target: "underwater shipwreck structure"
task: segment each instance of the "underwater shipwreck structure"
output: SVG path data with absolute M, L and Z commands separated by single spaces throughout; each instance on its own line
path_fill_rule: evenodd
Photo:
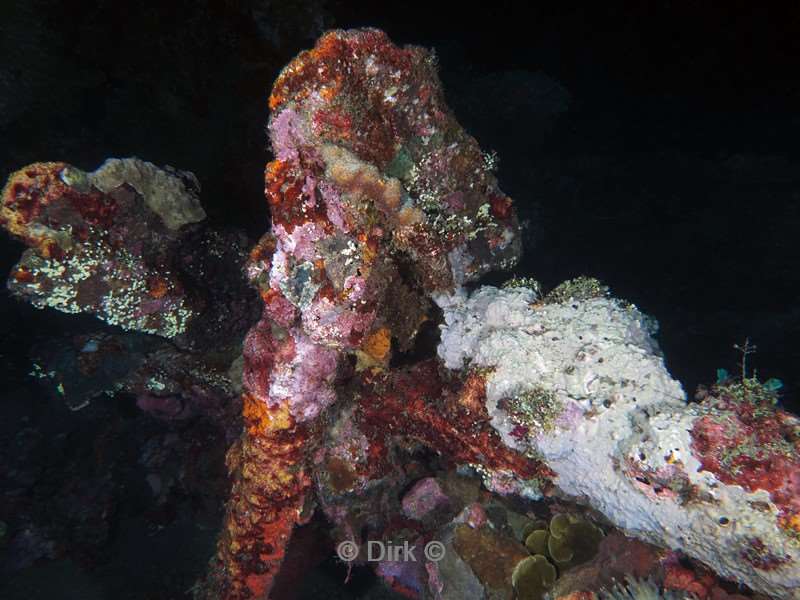
M 226 458 L 232 485 L 215 557 L 196 591 L 198 598 L 270 598 L 296 530 L 321 512 L 336 544 L 354 548 L 348 560 L 369 564 L 391 587 L 410 598 L 676 597 L 723 598 L 753 595 L 800 599 L 800 419 L 776 407 L 776 386 L 748 375 L 720 380 L 692 403 L 666 369 L 654 338 L 656 322 L 591 278 L 572 279 L 545 294 L 534 280 L 512 278 L 500 288 L 474 285 L 488 271 L 511 270 L 521 255 L 520 227 L 512 200 L 501 191 L 493 172 L 495 161 L 459 126 L 445 102 L 433 54 L 419 47 L 397 47 L 379 30 L 330 31 L 282 70 L 270 97 L 269 131 L 274 158 L 265 168 L 265 190 L 272 226 L 248 254 L 241 239 L 208 228 L 193 176 L 135 159 L 111 160 L 89 174 L 65 163 L 37 163 L 12 174 L 3 192 L 0 224 L 29 246 L 7 280 L 10 291 L 36 306 L 95 315 L 106 322 L 163 339 L 153 358 L 115 387 L 137 394 L 140 407 L 171 419 L 195 414 L 224 424 L 232 442 Z M 411 561 L 369 560 L 368 544 L 374 540 L 425 547 L 437 541 L 443 552 Z M 254 325 L 240 272 L 259 293 L 264 308 Z M 244 357 L 219 366 L 217 350 L 242 343 Z M 425 467 L 420 448 L 435 458 L 436 470 Z M 427 349 L 425 342 L 438 327 L 439 339 Z M 228 375 L 239 367 L 241 386 Z

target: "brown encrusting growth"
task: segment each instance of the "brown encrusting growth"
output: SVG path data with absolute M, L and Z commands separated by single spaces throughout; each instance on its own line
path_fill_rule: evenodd
M 464 382 L 443 380 L 436 361 L 431 360 L 420 363 L 409 369 L 364 377 L 364 389 L 359 395 L 359 411 L 362 422 L 362 429 L 370 440 L 371 463 L 387 460 L 386 455 L 395 438 L 414 440 L 440 452 L 444 458 L 454 465 L 473 464 L 492 470 L 511 472 L 524 479 L 540 478 L 544 481 L 553 474 L 543 465 L 507 447 L 492 427 L 485 406 L 485 379 L 478 373 L 470 374 Z
M 307 429 L 296 425 L 284 409 L 267 410 L 265 414 L 255 414 L 247 408 L 252 402 L 245 397 L 245 425 L 247 431 L 229 451 L 226 460 L 233 482 L 225 522 L 218 545 L 218 553 L 211 565 L 208 579 L 203 593 L 205 598 L 225 598 L 232 599 L 263 598 L 268 593 L 284 559 L 285 550 L 295 525 L 302 522 L 305 497 L 310 485 L 309 476 L 304 467 L 304 456 L 309 438 Z

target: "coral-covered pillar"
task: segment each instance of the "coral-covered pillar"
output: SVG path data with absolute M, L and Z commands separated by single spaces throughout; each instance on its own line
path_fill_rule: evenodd
M 246 273 L 263 298 L 264 315 L 245 342 L 244 401 L 246 432 L 228 457 L 235 482 L 214 566 L 204 589 L 221 598 L 267 597 L 293 526 L 300 521 L 309 479 L 307 463 L 315 445 L 312 432 L 324 428 L 321 417 L 338 398 L 339 386 L 356 372 L 387 369 L 393 353 L 410 351 L 419 328 L 431 315 L 430 295 L 444 293 L 498 266 L 512 266 L 521 251 L 518 222 L 509 198 L 499 189 L 492 171 L 493 164 L 455 120 L 446 105 L 431 53 L 417 47 L 396 47 L 380 30 L 332 31 L 321 38 L 314 49 L 300 54 L 280 75 L 271 93 L 269 130 L 275 159 L 266 166 L 265 193 L 271 212 L 271 230 L 253 250 Z M 491 432 L 483 430 L 481 440 L 461 444 L 460 454 L 474 457 Z M 390 405 L 382 415 L 391 420 L 397 405 Z M 436 423 L 444 431 L 443 418 Z

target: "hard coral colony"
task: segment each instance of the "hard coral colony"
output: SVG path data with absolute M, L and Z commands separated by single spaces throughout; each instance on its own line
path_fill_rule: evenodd
M 677 581 L 678 559 L 775 598 L 800 598 L 800 420 L 771 404 L 718 385 L 701 404 L 687 404 L 682 387 L 668 374 L 653 337 L 655 322 L 590 278 L 569 281 L 544 296 L 535 280 L 514 279 L 501 289 L 485 286 L 468 293 L 465 285 L 491 270 L 512 268 L 521 254 L 519 225 L 511 200 L 500 190 L 487 157 L 446 107 L 433 55 L 419 47 L 397 47 L 379 30 L 330 31 L 282 70 L 270 97 L 269 132 L 275 159 L 265 167 L 265 193 L 271 212 L 271 229 L 248 254 L 243 271 L 264 302 L 261 317 L 244 338 L 241 403 L 244 428 L 226 455 L 232 484 L 223 527 L 207 577 L 195 587 L 198 598 L 267 598 L 276 585 L 294 530 L 320 511 L 332 525 L 335 542 L 350 541 L 363 550 L 371 540 L 442 543 L 446 556 L 400 567 L 382 559 L 372 566 L 390 587 L 410 598 L 540 598 L 552 590 L 584 597 L 638 597 L 638 588 L 659 597 L 658 586 L 631 579 L 628 585 L 587 588 L 580 574 L 597 567 L 604 547 L 649 547 L 612 529 L 660 548 L 635 577 L 661 576 L 661 584 Z M 213 345 L 202 324 L 225 322 L 225 302 L 219 295 L 198 293 L 181 250 L 203 218 L 192 177 L 128 158 L 86 173 L 61 163 L 38 163 L 13 174 L 3 193 L 0 223 L 29 246 L 8 282 L 13 293 L 37 306 L 92 313 L 109 323 L 174 340 L 180 348 L 199 352 Z M 420 357 L 417 337 L 442 314 L 437 355 Z M 722 584 L 711 574 L 706 584 L 685 593 L 724 595 Z M 170 406 L 152 385 L 141 406 Z M 435 452 L 436 470 L 418 459 L 420 447 Z M 555 508 L 550 524 L 531 528 L 536 515 Z

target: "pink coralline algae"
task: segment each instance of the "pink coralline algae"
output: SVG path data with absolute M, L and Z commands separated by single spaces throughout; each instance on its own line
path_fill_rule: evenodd
M 426 478 L 417 482 L 414 486 L 404 497 L 402 501 L 403 510 L 404 514 L 410 518 L 420 520 L 424 518 L 430 513 L 448 504 L 449 500 L 442 490 L 437 481 L 433 478 Z
M 315 418 L 321 410 L 335 401 L 336 395 L 332 385 L 337 371 L 337 353 L 332 349 L 315 344 L 306 338 L 302 337 L 302 333 L 295 330 L 291 334 L 293 338 L 292 345 L 294 349 L 292 357 L 280 362 L 273 368 L 270 380 L 270 389 L 265 399 L 271 406 L 277 406 L 288 401 L 291 413 L 301 420 L 309 420 Z

